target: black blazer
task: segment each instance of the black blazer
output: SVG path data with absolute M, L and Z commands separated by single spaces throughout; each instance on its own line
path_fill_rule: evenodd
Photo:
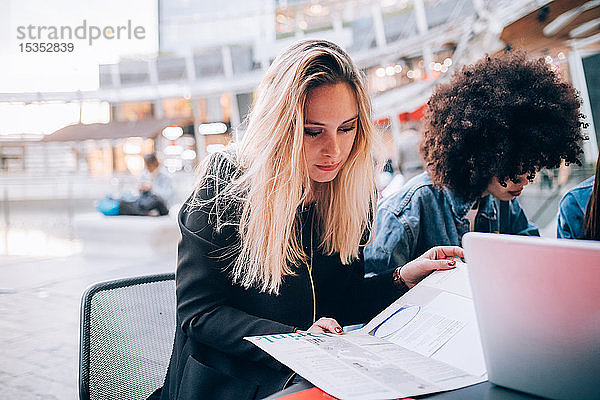
M 235 226 L 228 226 L 216 233 L 210 212 L 211 204 L 190 211 L 185 205 L 179 215 L 179 224 L 182 234 L 179 249 L 176 277 L 177 305 L 177 325 L 173 352 L 161 396 L 161 400 L 176 399 L 229 399 L 242 400 L 262 398 L 282 389 L 292 375 L 292 371 L 242 337 L 249 336 L 293 332 L 296 328 L 307 329 L 313 322 L 313 291 L 307 265 L 299 265 L 295 267 L 296 276 L 285 276 L 279 295 L 271 295 L 255 289 L 244 289 L 232 283 L 226 271 L 238 253 L 232 250 L 240 240 Z M 324 316 L 335 318 L 342 326 L 367 321 L 404 293 L 392 284 L 392 271 L 365 280 L 362 257 L 349 265 L 342 265 L 338 254 L 326 256 L 315 247 L 312 266 L 317 319 Z M 303 243 L 311 243 L 307 220 L 313 219 L 313 209 L 297 214 L 302 223 Z M 209 189 L 198 192 L 199 199 L 213 199 L 213 190 Z M 305 246 L 308 255 L 311 250 Z

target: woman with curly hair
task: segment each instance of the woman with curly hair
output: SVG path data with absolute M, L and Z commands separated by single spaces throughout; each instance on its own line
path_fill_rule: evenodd
M 243 338 L 248 336 L 295 332 L 301 330 L 341 334 L 343 326 L 367 321 L 405 292 L 407 288 L 397 268 L 365 280 L 362 248 L 370 233 L 376 197 L 371 149 L 373 134 L 371 106 L 361 73 L 343 50 L 331 42 L 308 40 L 291 45 L 276 58 L 259 86 L 244 136 L 232 148 L 207 158 L 198 188 L 178 215 L 181 234 L 176 277 L 177 319 L 174 348 L 160 399 L 227 399 L 246 400 L 265 397 L 280 390 L 295 379 L 292 371 Z M 455 262 L 451 257 L 463 255 L 461 248 L 449 246 L 432 249 L 403 268 L 412 276 L 425 276 L 433 270 L 452 268 Z
M 595 175 L 585 180 L 565 194 L 560 203 L 559 210 L 557 228 L 557 238 L 576 239 L 600 240 L 600 154 L 596 163 Z
M 581 102 L 572 86 L 560 80 L 543 60 L 530 60 L 521 52 L 511 53 L 507 52 L 497 56 L 488 56 L 473 65 L 465 66 L 453 75 L 450 81 L 437 87 L 429 100 L 425 120 L 424 135 L 420 150 L 426 165 L 426 172 L 412 179 L 397 193 L 383 200 L 378 209 L 375 240 L 365 248 L 365 265 L 368 272 L 378 273 L 406 263 L 433 246 L 442 245 L 461 245 L 462 236 L 468 231 L 491 232 L 525 235 L 540 235 L 537 227 L 528 221 L 516 198 L 541 168 L 557 168 L 562 160 L 580 165 L 582 135 L 579 109 Z

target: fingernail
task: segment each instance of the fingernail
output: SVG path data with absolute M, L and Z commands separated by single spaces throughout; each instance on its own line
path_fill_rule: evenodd
M 448 265 L 453 266 L 457 263 L 456 262 L 455 260 L 450 260 L 449 262 L 448 260 Z
M 343 331 L 340 327 L 336 327 L 335 330 L 336 333 L 342 333 Z

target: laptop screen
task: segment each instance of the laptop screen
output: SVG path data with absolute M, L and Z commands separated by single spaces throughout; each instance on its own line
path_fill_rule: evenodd
M 500 385 L 534 394 L 557 399 L 597 399 L 600 392 L 600 288 L 600 242 L 549 239 L 471 232 L 462 237 L 489 380 Z

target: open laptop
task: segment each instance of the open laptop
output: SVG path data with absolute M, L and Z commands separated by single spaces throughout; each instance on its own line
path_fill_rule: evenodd
M 550 239 L 482 233 L 467 233 L 463 238 L 466 260 L 469 266 L 470 279 L 489 380 L 498 385 L 553 399 L 600 399 L 600 242 Z

